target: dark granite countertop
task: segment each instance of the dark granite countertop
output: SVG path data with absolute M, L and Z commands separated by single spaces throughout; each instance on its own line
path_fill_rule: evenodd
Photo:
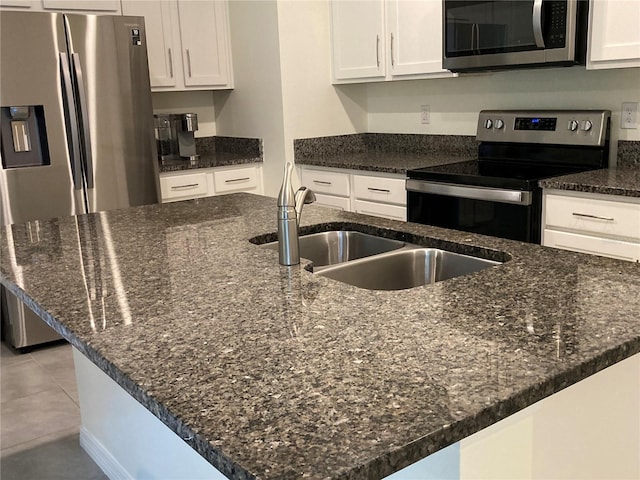
M 632 197 L 640 197 L 640 168 L 610 168 L 579 173 L 546 179 L 539 182 L 541 187 L 551 189 L 557 189 L 593 193 L 607 194 Z
M 38 222 L 38 242 L 29 236 L 27 224 L 2 231 L 0 281 L 23 299 L 53 327 L 219 470 L 231 478 L 293 479 L 303 478 L 379 479 L 640 351 L 640 265 L 506 240 L 332 210 L 313 205 L 304 207 L 302 233 L 328 228 L 349 228 L 496 259 L 511 259 L 502 265 L 432 285 L 399 291 L 367 291 L 312 274 L 303 267 L 279 267 L 276 252 L 251 244 L 248 239 L 276 231 L 276 200 L 244 193 Z
M 311 138 L 294 140 L 295 164 L 388 173 L 405 175 L 407 170 L 459 162 L 477 158 L 477 143 L 474 137 L 453 135 L 387 134 L 383 133 L 367 133 Z
M 473 159 L 473 156 L 466 156 L 443 154 L 417 154 L 393 152 L 368 152 L 366 153 L 349 153 L 338 155 L 311 157 L 296 160 L 297 165 L 304 165 L 348 169 L 399 174 L 404 175 L 409 170 L 419 168 L 460 162 Z

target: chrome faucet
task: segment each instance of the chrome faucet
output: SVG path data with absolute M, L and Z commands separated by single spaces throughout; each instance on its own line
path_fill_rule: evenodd
M 279 264 L 288 266 L 299 264 L 300 260 L 298 230 L 301 218 L 303 205 L 311 203 L 315 201 L 315 195 L 309 188 L 302 186 L 294 193 L 291 181 L 291 173 L 293 169 L 293 165 L 288 162 L 286 163 L 283 183 L 280 190 L 277 203 L 278 207 L 278 236 Z

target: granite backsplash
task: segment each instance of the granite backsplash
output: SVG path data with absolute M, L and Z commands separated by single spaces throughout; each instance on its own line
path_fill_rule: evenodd
M 623 141 L 618 141 L 617 164 L 617 168 L 625 168 L 640 169 L 640 141 Z
M 299 139 L 294 139 L 294 153 L 296 160 L 315 157 L 374 152 L 383 152 L 422 155 L 437 153 L 463 157 L 472 157 L 477 155 L 477 143 L 474 136 L 446 135 L 400 134 L 372 133 L 355 134 Z
M 219 136 L 207 137 L 196 138 L 196 151 L 201 155 L 212 155 L 223 152 L 244 155 L 248 157 L 262 157 L 262 143 L 260 139 L 256 138 L 246 138 Z

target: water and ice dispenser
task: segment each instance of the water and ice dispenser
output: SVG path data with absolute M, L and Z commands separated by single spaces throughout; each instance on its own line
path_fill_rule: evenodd
M 154 115 L 155 133 L 159 160 L 162 162 L 177 160 L 184 160 L 195 161 L 198 157 L 196 150 L 194 133 L 198 130 L 198 123 L 197 114 L 193 113 L 186 113 L 182 114 L 160 114 Z
M 33 105 L 29 106 L 0 106 L 0 132 L 2 156 L 2 166 L 6 169 L 50 165 L 50 159 L 48 147 L 44 114 L 44 109 L 42 105 Z

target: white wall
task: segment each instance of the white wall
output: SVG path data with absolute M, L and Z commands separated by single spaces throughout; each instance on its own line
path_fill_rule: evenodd
M 263 142 L 265 195 L 277 196 L 277 183 L 282 171 L 280 167 L 284 157 L 283 120 L 278 35 L 277 3 L 272 0 L 263 1 L 229 1 L 230 28 L 235 87 L 233 91 L 214 92 L 214 100 L 218 135 L 241 137 L 261 138 Z
M 612 140 L 640 140 L 640 129 L 626 130 L 619 129 L 621 104 L 625 101 L 640 102 L 640 68 L 588 71 L 583 67 L 539 69 L 500 72 L 452 78 L 367 84 L 368 132 L 448 134 L 475 135 L 478 112 L 483 109 L 530 108 L 555 109 L 612 109 Z M 420 105 L 429 105 L 431 109 L 431 123 L 425 126 L 420 123 Z
M 211 91 L 189 91 L 187 92 L 158 92 L 152 93 L 152 101 L 154 114 L 169 113 L 196 113 L 198 116 L 198 124 L 199 128 L 195 135 L 197 137 L 216 136 L 216 126 L 214 108 L 213 95 Z
M 356 133 L 366 131 L 367 124 L 366 101 L 366 89 L 356 85 L 350 85 L 336 89 L 330 83 L 331 74 L 330 68 L 329 6 L 327 1 L 279 1 L 278 6 L 278 16 L 282 81 L 282 88 L 285 128 L 285 144 L 288 160 L 293 160 L 293 139 Z
M 243 1 L 231 0 L 229 7 L 232 53 L 235 83 L 233 92 L 214 92 L 217 135 L 263 138 L 265 195 L 276 196 L 280 187 L 285 161 L 293 161 L 293 139 L 300 138 L 353 133 L 366 130 L 366 90 L 359 86 L 352 88 L 348 95 L 330 85 L 329 40 L 329 10 L 327 1 L 277 1 L 273 0 Z

